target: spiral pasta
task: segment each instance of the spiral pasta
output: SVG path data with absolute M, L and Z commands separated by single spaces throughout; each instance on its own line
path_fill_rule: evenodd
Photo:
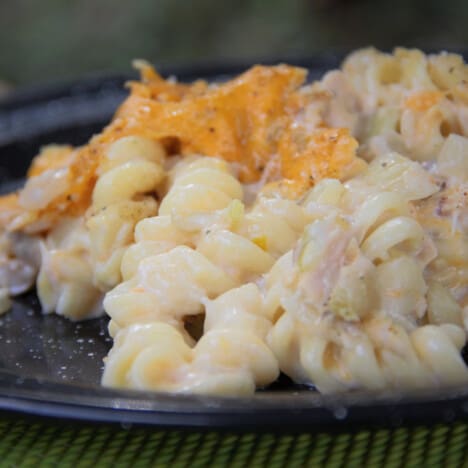
M 300 229 L 305 223 L 303 210 L 294 203 L 284 200 L 261 200 L 247 215 L 242 201 L 243 193 L 241 185 L 230 172 L 229 166 L 223 161 L 216 158 L 195 157 L 183 161 L 174 167 L 171 176 L 173 182 L 161 204 L 158 217 L 144 219 L 136 226 L 135 233 L 136 243 L 127 250 L 122 262 L 122 273 L 124 278 L 129 279 L 135 272 L 140 260 L 151 254 L 157 254 L 182 244 L 195 248 L 208 259 L 226 271 L 238 285 L 267 271 L 273 264 L 275 255 L 281 250 L 277 244 L 282 242 L 282 251 L 290 248 L 298 237 Z M 282 233 L 276 232 L 275 236 L 268 235 L 275 227 L 282 229 Z M 274 218 L 275 225 L 267 225 Z M 293 210 L 287 208 L 295 208 L 299 213 Z
M 393 54 L 382 53 L 372 48 L 368 48 L 353 53 L 345 61 L 341 71 L 330 72 L 319 84 L 315 85 L 316 93 L 332 92 L 327 104 L 321 112 L 322 119 L 332 125 L 342 121 L 358 136 L 362 145 L 360 149 L 361 155 L 371 159 L 376 155 L 391 151 L 397 151 L 412 159 L 423 161 L 433 160 L 449 135 L 455 133 L 466 134 L 467 124 L 466 104 L 468 68 L 459 55 L 444 53 L 426 56 L 421 51 L 396 48 Z
M 272 261 L 262 249 L 228 230 L 235 222 L 237 206 L 242 212 L 242 186 L 231 174 L 229 166 L 219 159 L 194 156 L 179 163 L 172 169 L 169 180 L 170 187 L 161 204 L 158 216 L 146 218 L 137 224 L 135 231 L 135 244 L 129 247 L 122 259 L 122 276 L 126 281 L 108 293 L 104 305 L 112 319 L 110 326 L 113 332 L 130 324 L 158 320 L 175 325 L 183 334 L 182 316 L 201 313 L 203 297 L 213 297 L 235 286 L 241 274 L 260 274 L 271 266 Z M 153 287 L 149 288 L 153 293 L 146 302 L 148 312 L 142 314 L 132 306 L 133 302 L 129 300 L 129 306 L 121 311 L 121 293 L 127 294 L 135 286 L 145 289 L 143 277 L 148 276 L 144 273 L 149 267 L 161 284 L 172 285 L 170 290 L 158 291 Z M 176 279 L 185 268 L 187 275 L 180 285 Z M 189 291 L 188 284 L 194 285 L 187 297 L 179 292 L 183 289 Z M 160 312 L 164 318 L 157 318 Z M 198 292 L 194 297 L 194 287 Z M 207 276 L 200 276 L 203 271 Z
M 158 217 L 148 217 L 137 224 L 135 231 L 135 244 L 129 248 L 123 259 L 122 266 L 122 274 L 125 279 L 129 279 L 136 271 L 140 260 L 149 255 L 161 253 L 181 244 L 195 247 L 204 229 L 209 231 L 209 226 L 214 223 L 219 223 L 223 226 L 230 222 L 225 213 L 233 200 L 242 198 L 242 188 L 240 184 L 230 173 L 229 166 L 225 162 L 215 158 L 193 157 L 182 161 L 173 168 L 170 175 L 170 187 L 160 206 Z
M 185 246 L 179 246 L 167 252 L 148 257 L 139 263 L 137 273 L 133 278 L 122 283 L 108 293 L 104 300 L 104 306 L 113 323 L 119 328 L 128 326 L 135 323 L 146 323 L 156 321 L 166 322 L 176 327 L 179 331 L 183 331 L 183 317 L 187 315 L 194 315 L 201 312 L 204 298 L 215 297 L 225 291 L 232 288 L 235 284 L 229 276 L 198 252 Z
M 130 136 L 118 140 L 109 147 L 106 157 L 101 165 L 101 173 L 94 188 L 92 196 L 92 203 L 88 213 L 86 225 L 90 233 L 92 254 L 95 260 L 94 282 L 101 290 L 106 291 L 121 281 L 120 269 L 122 257 L 127 247 L 133 240 L 133 231 L 136 224 L 139 220 L 155 214 L 157 210 L 157 203 L 153 196 L 147 195 L 155 192 L 164 180 L 164 171 L 162 166 L 166 155 L 162 146 L 150 140 L 139 137 Z
M 333 321 L 318 327 L 311 333 L 304 332 L 299 338 L 291 331 L 304 323 L 297 324 L 291 316 L 285 314 L 278 322 L 270 339 L 281 368 L 296 381 L 313 384 L 323 393 L 333 393 L 357 389 L 381 390 L 386 389 L 421 389 L 446 385 L 467 385 L 468 375 L 460 351 L 465 339 L 464 331 L 456 325 L 427 325 L 408 331 L 402 326 L 385 317 L 375 317 L 360 324 Z M 297 354 L 287 354 L 286 349 L 296 344 Z
M 458 308 L 468 310 L 468 185 L 466 181 L 467 168 L 468 138 L 455 135 L 451 135 L 444 144 L 438 156 L 439 164 L 442 174 L 438 175 L 440 190 L 432 196 L 416 203 L 416 219 L 433 240 L 437 251 L 437 257 L 428 266 L 426 274 L 428 281 L 437 286 L 429 293 L 432 299 L 430 311 L 437 302 L 438 314 L 443 314 L 442 309 L 447 310 L 447 316 L 452 315 L 449 311 L 453 310 L 456 304 Z
M 41 246 L 41 264 L 37 280 L 37 293 L 44 313 L 50 313 L 54 312 L 75 321 L 92 318 L 102 315 L 102 294 L 93 283 L 93 263 L 90 253 L 90 237 L 85 227 L 83 217 L 72 219 L 65 219 L 51 231 Z
M 465 342 L 461 311 L 446 292 L 437 286 L 428 294 L 429 288 L 424 275 L 425 268 L 435 258 L 437 251 L 431 239 L 413 217 L 414 207 L 410 201 L 425 197 L 437 191 L 437 186 L 428 180 L 418 186 L 419 195 L 401 189 L 397 176 L 418 168 L 400 156 L 397 164 L 407 168 L 403 171 L 398 167 L 382 172 L 388 167 L 388 158 L 382 157 L 374 160 L 365 174 L 344 185 L 326 180 L 316 186 L 305 200 L 306 208 L 318 217 L 306 229 L 293 256 L 288 254 L 279 261 L 288 263 L 287 283 L 279 272 L 284 271 L 284 263 L 272 269 L 267 278 L 269 301 L 278 318 L 268 338 L 269 343 L 278 358 L 281 369 L 297 381 L 314 384 L 321 392 L 334 392 L 354 388 L 422 387 L 429 385 L 467 383 L 468 372 L 459 353 Z M 431 325 L 419 326 L 428 309 Z M 440 302 L 453 305 L 443 315 Z M 317 210 L 325 203 L 330 207 L 325 211 Z M 295 353 L 289 352 L 296 342 Z
M 122 275 L 128 285 L 135 280 L 144 259 L 148 265 L 153 259 L 168 258 L 183 250 L 179 246 L 184 245 L 196 250 L 198 257 L 214 268 L 219 268 L 235 286 L 256 278 L 270 269 L 276 258 L 294 245 L 308 219 L 306 211 L 297 202 L 261 196 L 249 211 L 245 213 L 242 187 L 230 172 L 229 166 L 219 159 L 194 156 L 176 165 L 170 173 L 170 188 L 161 203 L 158 216 L 145 219 L 138 223 L 135 230 L 135 243 L 128 248 L 122 259 Z M 137 313 L 131 320 L 132 313 L 128 311 L 130 322 L 115 321 L 113 311 L 107 311 L 113 319 L 111 326 L 113 331 L 140 320 Z M 120 286 L 107 295 L 114 298 L 114 292 L 123 290 Z M 196 254 L 186 249 L 182 251 L 193 258 Z M 110 299 L 105 301 L 106 310 Z M 194 314 L 200 312 L 195 306 Z M 167 253 L 165 257 L 159 255 Z
M 271 323 L 262 313 L 262 299 L 258 288 L 251 283 L 239 288 L 231 290 L 212 301 L 206 301 L 206 315 L 203 336 L 192 349 L 176 328 L 160 322 L 152 322 L 146 325 L 133 325 L 118 332 L 115 338 L 115 344 L 108 357 L 103 377 L 103 385 L 167 391 L 178 393 L 194 393 L 232 395 L 250 394 L 258 387 L 266 386 L 277 378 L 279 371 L 275 357 L 264 341 L 267 333 L 271 327 Z

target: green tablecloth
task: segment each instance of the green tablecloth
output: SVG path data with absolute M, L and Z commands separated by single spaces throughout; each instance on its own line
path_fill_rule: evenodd
M 287 467 L 304 466 L 358 467 L 365 466 L 463 466 L 468 458 L 468 423 L 458 423 L 428 427 L 362 430 L 351 433 L 335 433 L 321 432 L 294 434 L 217 432 L 190 432 L 137 427 L 123 428 L 118 426 L 90 425 L 44 421 L 30 421 L 20 418 L 0 420 L 0 467 L 109 466 L 166 466 L 177 467 L 228 466 L 241 467 L 250 466 Z

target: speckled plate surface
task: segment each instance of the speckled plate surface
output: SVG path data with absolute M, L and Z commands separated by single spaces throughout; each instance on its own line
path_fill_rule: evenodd
M 428 388 L 425 392 L 411 395 L 356 393 L 331 397 L 322 396 L 312 389 L 295 385 L 284 376 L 271 387 L 248 398 L 219 398 L 195 396 L 178 396 L 143 392 L 110 390 L 99 386 L 103 358 L 111 345 L 105 318 L 79 323 L 72 323 L 54 315 L 43 316 L 34 292 L 16 299 L 12 311 L 0 317 L 0 411 L 21 413 L 35 416 L 127 424 L 147 424 L 161 426 L 291 429 L 333 427 L 340 428 L 355 424 L 397 425 L 410 422 L 450 421 L 468 417 L 468 388 L 447 389 L 442 392 Z M 125 95 L 123 84 L 128 77 L 120 76 L 89 77 L 76 83 L 44 86 L 19 91 L 0 101 L 0 191 L 5 192 L 19 185 L 31 160 L 41 145 L 52 142 L 82 144 L 105 124 Z M 222 80 L 243 70 L 247 66 L 219 65 L 220 66 L 172 70 L 181 80 L 190 80 L 202 77 L 211 80 Z M 339 57 L 330 56 L 294 62 L 309 69 L 312 79 L 339 65 Z

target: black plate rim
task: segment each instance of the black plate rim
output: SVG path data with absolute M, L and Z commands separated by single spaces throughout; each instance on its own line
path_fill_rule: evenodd
M 21 383 L 15 383 L 13 377 L 0 373 L 0 411 L 21 413 L 34 416 L 100 423 L 117 423 L 123 425 L 147 425 L 163 427 L 191 428 L 252 429 L 270 429 L 291 431 L 296 429 L 341 428 L 367 426 L 398 426 L 402 424 L 430 424 L 468 419 L 468 389 L 448 388 L 435 394 L 428 390 L 407 394 L 387 391 L 379 393 L 363 392 L 339 395 L 323 395 L 313 392 L 293 395 L 289 392 L 273 393 L 257 393 L 250 397 L 215 397 L 192 395 L 177 395 L 144 391 L 110 389 L 92 386 L 88 387 L 74 384 L 42 383 L 34 379 L 21 379 Z

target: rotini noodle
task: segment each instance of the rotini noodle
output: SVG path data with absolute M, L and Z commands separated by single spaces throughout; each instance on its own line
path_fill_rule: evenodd
M 95 317 L 102 314 L 102 293 L 93 285 L 93 264 L 90 254 L 90 239 L 82 218 L 65 219 L 51 231 L 41 246 L 41 266 L 37 280 L 37 292 L 44 313 L 56 313 L 72 320 L 81 320 Z
M 94 279 L 95 283 L 101 290 L 106 291 L 120 282 L 121 278 L 120 270 L 122 257 L 126 249 L 133 241 L 133 231 L 137 222 L 156 213 L 157 209 L 157 203 L 153 197 L 146 195 L 156 191 L 164 179 L 165 175 L 163 167 L 165 153 L 161 145 L 149 140 L 139 137 L 125 137 L 112 144 L 106 153 L 106 157 L 102 165 L 102 172 L 93 190 L 92 201 L 88 216 L 87 223 L 91 238 L 91 245 L 93 256 L 96 260 Z
M 266 335 L 271 327 L 271 322 L 261 314 L 262 308 L 262 299 L 257 287 L 252 284 L 248 284 L 240 288 L 231 290 L 212 301 L 206 302 L 206 316 L 203 336 L 193 348 L 188 345 L 178 330 L 166 324 L 154 322 L 147 325 L 135 325 L 118 332 L 115 338 L 115 345 L 108 358 L 103 378 L 103 385 L 159 390 L 184 393 L 204 393 L 230 395 L 250 394 L 256 387 L 268 385 L 277 378 L 279 371 L 275 357 L 264 341 Z

